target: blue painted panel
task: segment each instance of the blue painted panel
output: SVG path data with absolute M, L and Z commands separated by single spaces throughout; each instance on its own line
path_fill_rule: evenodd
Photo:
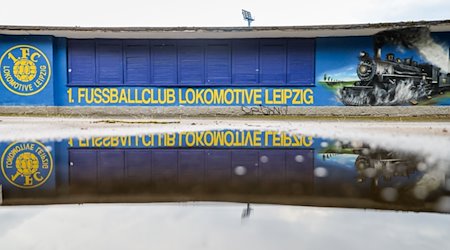
M 102 84 L 106 84 L 110 85 L 115 84 L 123 84 L 123 61 L 122 40 L 98 40 L 96 44 L 96 56 L 97 78 L 97 83 Z
M 35 195 L 38 197 L 43 193 L 50 193 L 56 190 L 57 186 L 57 175 L 60 167 L 57 163 L 56 157 L 58 152 L 55 150 L 56 143 L 50 142 L 43 143 L 38 141 L 10 141 L 8 142 L 0 142 L 0 184 L 3 189 L 3 199 L 23 194 L 31 197 Z M 30 164 L 31 160 L 33 163 L 33 174 L 27 176 L 26 171 L 21 170 L 26 164 Z M 67 160 L 63 164 L 67 166 Z M 28 157 L 32 154 L 32 158 Z
M 152 180 L 176 180 L 178 173 L 178 155 L 177 150 L 169 150 L 161 149 L 159 150 L 153 150 L 152 155 Z
M 233 179 L 248 179 L 257 180 L 258 176 L 259 156 L 259 150 L 241 150 L 237 149 L 232 151 L 232 168 L 234 172 Z
M 106 188 L 119 185 L 123 183 L 124 173 L 124 151 L 117 149 L 104 149 L 98 151 L 98 185 L 102 188 Z
M 232 70 L 233 74 L 232 81 L 233 85 L 252 84 L 257 84 L 259 80 L 259 55 L 258 40 L 241 40 L 237 41 L 233 41 L 232 46 Z
M 222 179 L 227 179 L 231 177 L 231 150 L 223 150 L 214 149 L 210 150 L 206 150 L 206 181 L 213 181 L 217 179 L 224 180 Z
M 95 44 L 95 40 L 68 40 L 69 68 L 69 84 L 94 84 L 96 81 Z
M 70 187 L 80 189 L 95 189 L 97 182 L 97 151 L 90 149 L 77 149 L 75 150 L 69 150 L 69 156 L 70 166 L 69 173 L 70 177 L 69 178 Z
M 314 85 L 314 80 L 315 48 L 314 39 L 289 39 L 287 43 L 287 83 L 289 84 L 310 85 Z
M 309 183 L 313 181 L 314 171 L 313 154 L 313 150 L 294 150 L 286 152 L 286 176 L 287 180 L 294 181 L 304 181 Z
M 0 76 L 0 105 L 21 105 L 50 106 L 54 105 L 54 101 L 53 68 L 53 37 L 47 36 L 12 36 L 0 35 L 0 54 L 3 58 L 0 63 Z M 13 68 L 15 64 L 14 60 L 8 55 L 11 54 L 16 58 L 21 57 L 21 49 L 29 49 L 30 55 L 27 56 L 29 60 L 33 54 L 39 50 L 40 57 L 36 57 L 37 61 L 36 63 L 37 71 L 33 79 L 26 81 L 19 80 L 14 72 Z M 44 81 L 39 80 L 42 72 L 43 73 Z M 41 66 L 45 66 L 45 71 L 41 70 Z
M 285 150 L 260 150 L 259 160 L 260 172 L 260 176 L 261 180 L 267 181 L 276 180 L 280 180 L 284 179 L 286 163 Z
M 206 74 L 207 84 L 215 85 L 216 84 L 231 84 L 231 43 L 228 41 L 218 41 L 216 42 L 209 42 L 206 46 Z
M 151 75 L 153 84 L 167 84 L 172 85 L 177 83 L 177 50 L 175 42 L 153 42 L 151 49 Z
M 67 103 L 67 95 L 63 94 L 67 92 L 68 76 L 68 59 L 67 54 L 68 56 L 68 50 L 67 45 L 68 43 L 66 38 L 54 38 L 54 45 L 53 49 L 54 57 L 53 56 L 54 64 L 54 72 L 53 76 L 54 82 L 54 99 L 55 97 L 54 104 L 56 106 L 63 106 L 66 101 Z
M 271 39 L 269 40 L 262 40 L 260 43 L 260 82 L 264 84 L 286 84 L 286 41 L 283 39 Z
M 200 42 L 187 42 L 183 41 L 178 43 L 178 63 L 179 67 L 178 70 L 178 74 L 179 84 L 190 85 L 200 85 L 204 84 L 204 45 Z
M 133 180 L 150 180 L 151 174 L 151 163 L 152 155 L 150 150 L 144 149 L 134 149 L 125 151 L 125 158 L 127 177 L 129 178 L 133 178 Z
M 186 150 L 178 150 L 179 166 L 179 179 L 180 183 L 202 183 L 204 179 L 205 165 L 205 153 L 203 149 L 190 149 Z
M 125 80 L 125 84 L 129 85 L 138 84 L 148 84 L 150 81 L 150 59 L 149 42 L 146 40 L 132 40 L 124 42 L 124 48 Z

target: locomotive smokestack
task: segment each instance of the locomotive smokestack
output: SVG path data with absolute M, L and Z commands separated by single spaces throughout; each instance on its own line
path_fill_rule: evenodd
M 376 49 L 375 55 L 376 59 L 381 60 L 381 48 L 380 47 Z

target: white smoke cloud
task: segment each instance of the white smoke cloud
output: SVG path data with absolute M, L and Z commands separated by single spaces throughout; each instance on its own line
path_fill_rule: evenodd
M 448 47 L 439 44 L 433 41 L 433 39 L 429 36 L 416 40 L 412 43 L 417 49 L 421 56 L 430 63 L 438 67 L 440 67 L 442 72 L 446 73 L 450 72 L 449 49 Z

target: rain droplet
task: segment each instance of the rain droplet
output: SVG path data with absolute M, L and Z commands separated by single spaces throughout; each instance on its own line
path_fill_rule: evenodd
M 446 212 L 446 213 L 450 212 L 450 197 L 446 196 L 447 197 L 441 197 L 438 201 L 436 205 L 436 210 L 442 212 Z
M 318 167 L 314 169 L 314 173 L 316 177 L 321 177 L 319 178 L 326 177 L 328 174 L 328 170 L 326 168 L 322 167 Z
M 329 143 L 324 141 L 320 143 L 320 145 L 323 149 L 324 148 L 328 147 L 329 144 L 327 144 Z
M 50 146 L 46 146 L 46 148 L 48 152 L 52 152 L 52 147 Z
M 417 165 L 417 169 L 422 172 L 426 171 L 428 167 L 427 166 L 424 162 L 419 162 Z
M 397 189 L 391 187 L 387 187 L 383 189 L 382 188 L 381 194 L 381 198 L 386 201 L 391 202 L 397 201 L 398 193 Z
M 370 178 L 374 178 L 376 176 L 377 172 L 378 171 L 374 168 L 368 168 L 363 171 L 365 172 L 363 172 L 366 177 Z
M 301 155 L 296 155 L 295 157 L 295 161 L 298 163 L 302 163 L 304 161 L 304 157 Z
M 368 148 L 364 148 L 362 151 L 362 154 L 367 155 L 371 154 L 370 153 L 370 150 Z
M 269 162 L 269 157 L 264 155 L 260 157 L 260 162 L 265 163 Z
M 421 186 L 418 186 L 414 188 L 413 193 L 416 198 L 419 199 L 423 200 L 424 199 L 428 196 L 428 192 L 426 188 Z
M 240 176 L 245 175 L 247 171 L 246 167 L 242 166 L 236 166 L 234 170 L 235 174 Z

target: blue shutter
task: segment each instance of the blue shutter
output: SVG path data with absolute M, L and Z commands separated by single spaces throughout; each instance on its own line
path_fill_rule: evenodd
M 96 45 L 97 81 L 100 84 L 110 84 L 112 85 L 123 84 L 123 63 L 122 40 L 98 40 Z
M 200 85 L 204 84 L 204 48 L 201 43 L 197 42 L 189 42 L 183 41 L 179 42 L 178 46 L 179 74 L 178 78 L 180 84 L 193 85 Z
M 288 182 L 293 182 L 307 184 L 312 184 L 314 177 L 314 151 L 307 149 L 301 149 L 297 150 L 286 150 L 286 178 Z M 297 160 L 301 158 L 301 161 Z
M 151 49 L 151 69 L 152 83 L 158 85 L 163 84 L 168 85 L 172 85 L 177 84 L 177 57 L 176 44 L 173 42 L 164 43 L 166 42 L 153 42 Z
M 150 84 L 150 59 L 149 42 L 146 40 L 138 40 L 136 41 L 126 41 L 124 45 L 125 67 L 125 84 L 129 85 L 136 84 Z
M 175 149 L 153 149 L 152 152 L 152 179 L 156 182 L 163 182 L 167 181 L 172 182 L 177 182 L 178 170 L 178 151 Z
M 232 168 L 234 173 L 233 178 L 234 179 L 249 181 L 257 181 L 258 176 L 259 156 L 259 150 L 236 149 L 232 149 Z M 236 174 L 236 171 L 239 171 L 239 168 L 245 168 L 245 174 L 243 175 Z
M 285 84 L 286 80 L 286 42 L 282 38 L 277 40 L 261 40 L 260 51 L 260 82 L 263 84 Z
M 257 84 L 259 80 L 258 78 L 259 64 L 259 55 L 258 40 L 240 40 L 238 41 L 233 41 L 232 52 L 232 59 L 233 84 Z
M 151 176 L 151 160 L 152 158 L 151 151 L 147 149 L 129 149 L 125 151 L 126 176 L 128 177 L 130 182 L 143 181 L 150 182 Z
M 95 40 L 68 40 L 69 72 L 69 84 L 93 84 L 96 82 L 95 73 Z
M 223 182 L 231 180 L 231 171 L 232 173 L 231 164 L 231 150 L 215 149 L 206 150 L 206 181 L 211 182 Z
M 90 189 L 95 189 L 97 185 L 97 151 L 92 149 L 69 149 L 69 160 L 70 164 L 69 175 L 69 180 L 71 192 L 81 192 L 86 191 Z
M 314 39 L 288 39 L 288 59 L 287 57 L 288 65 L 287 84 L 306 85 L 314 85 L 314 66 L 315 62 L 314 51 L 315 51 L 314 44 Z
M 179 169 L 179 176 L 178 176 L 180 183 L 195 183 L 199 184 L 203 182 L 204 178 L 205 166 L 205 154 L 204 149 L 189 149 L 185 150 L 178 150 L 179 165 L 178 163 Z
M 124 150 L 118 149 L 99 149 L 98 152 L 98 184 L 100 188 L 104 188 L 109 190 L 111 188 L 123 184 L 124 178 L 124 174 L 125 170 L 124 167 L 125 163 L 124 158 Z
M 229 42 L 225 41 L 221 41 L 219 42 L 208 42 L 206 49 L 206 73 L 207 83 L 212 85 L 217 84 L 231 84 L 231 46 Z
M 264 183 L 269 183 L 273 181 L 283 181 L 285 176 L 286 163 L 285 150 L 265 149 L 260 150 L 259 156 L 260 162 L 259 161 L 260 171 L 260 181 Z

